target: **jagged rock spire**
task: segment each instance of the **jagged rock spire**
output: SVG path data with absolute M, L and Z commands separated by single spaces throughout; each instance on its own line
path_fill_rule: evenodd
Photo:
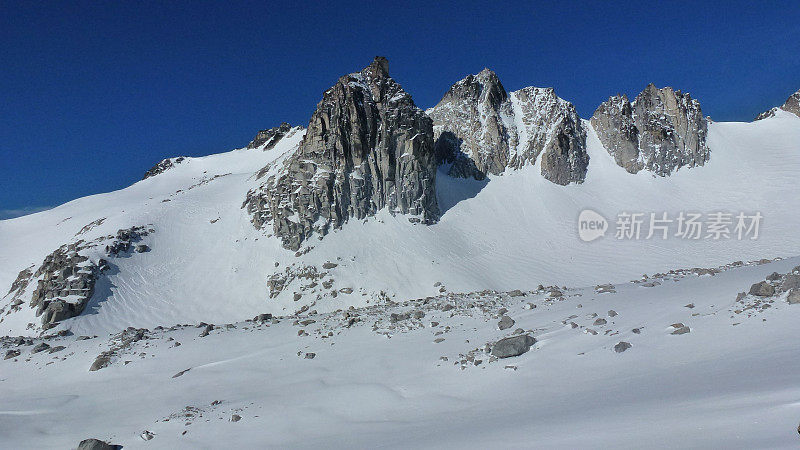
M 686 93 L 667 87 L 659 89 L 651 83 L 630 103 L 625 95 L 614 96 L 599 106 L 591 119 L 591 123 L 603 145 L 619 165 L 632 174 L 644 169 L 660 176 L 667 176 L 682 167 L 694 167 L 704 165 L 709 159 L 710 151 L 706 145 L 707 119 L 703 117 L 699 102 Z
M 416 220 L 430 224 L 438 219 L 439 212 L 435 189 L 436 159 L 434 154 L 432 122 L 414 103 L 410 95 L 390 77 L 387 58 L 376 57 L 371 64 L 361 71 L 341 77 L 336 84 L 325 92 L 310 120 L 307 132 L 299 148 L 276 176 L 270 177 L 260 189 L 250 192 L 245 203 L 257 228 L 270 222 L 286 248 L 295 250 L 313 234 L 324 235 L 332 228 L 340 227 L 350 218 L 363 219 L 386 207 L 392 213 L 417 215 Z
M 469 75 L 452 86 L 437 105 L 426 112 L 434 121 L 434 129 L 437 139 L 437 155 L 441 162 L 453 163 L 448 173 L 452 176 L 473 176 L 480 179 L 485 173 L 498 174 L 509 168 L 519 168 L 526 164 L 535 164 L 541 153 L 541 173 L 550 181 L 559 184 L 584 181 L 589 156 L 585 152 L 585 132 L 572 104 L 557 97 L 552 89 L 530 87 L 508 94 L 493 71 L 485 69 L 475 75 Z

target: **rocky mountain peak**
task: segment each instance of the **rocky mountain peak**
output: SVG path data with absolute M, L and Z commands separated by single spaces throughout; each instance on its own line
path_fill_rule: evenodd
M 508 94 L 493 71 L 485 69 L 477 74 L 468 76 L 453 85 L 438 104 L 426 112 L 434 120 L 437 154 L 441 162 L 452 164 L 447 173 L 452 176 L 482 178 L 486 173 L 499 174 L 510 168 L 519 168 L 527 164 L 535 164 L 542 153 L 541 171 L 544 177 L 557 184 L 566 184 L 583 181 L 588 163 L 585 141 L 585 132 L 573 105 L 556 96 L 553 89 L 529 87 Z
M 313 234 L 323 236 L 333 228 L 341 227 L 349 218 L 363 219 L 386 207 L 392 213 L 415 215 L 411 220 L 430 224 L 438 219 L 439 212 L 435 189 L 436 159 L 434 153 L 432 122 L 395 80 L 388 76 L 388 60 L 379 56 L 363 70 L 341 77 L 336 84 L 325 92 L 310 120 L 307 132 L 297 151 L 285 161 L 281 169 L 258 188 L 249 192 L 244 204 L 252 216 L 254 225 L 259 228 L 271 222 L 275 234 L 281 238 L 285 247 L 294 250 Z
M 369 72 L 373 77 L 378 78 L 382 78 L 389 77 L 389 63 L 387 58 L 382 56 L 376 56 L 372 62 L 365 70 Z
M 614 96 L 599 106 L 591 119 L 591 123 L 607 151 L 613 156 L 618 164 L 632 174 L 644 169 L 660 176 L 667 176 L 682 167 L 692 167 L 701 166 L 708 160 L 710 152 L 705 143 L 707 131 L 707 119 L 703 117 L 699 102 L 686 93 L 677 91 L 670 87 L 660 88 L 651 83 L 631 103 L 625 95 Z
M 788 98 L 784 104 L 777 108 L 773 108 L 768 111 L 762 113 L 757 116 L 754 120 L 761 120 L 769 117 L 773 117 L 777 109 L 780 109 L 794 114 L 800 117 L 800 89 Z
M 290 132 L 292 128 L 290 124 L 282 122 L 279 126 L 259 131 L 253 140 L 248 144 L 247 148 L 251 149 L 264 146 L 263 150 L 268 150 L 272 148 L 284 137 Z

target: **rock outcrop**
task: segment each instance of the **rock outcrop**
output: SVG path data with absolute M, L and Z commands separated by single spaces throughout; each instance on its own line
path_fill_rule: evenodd
M 588 156 L 586 152 L 586 133 L 572 104 L 556 96 L 553 89 L 529 87 L 510 93 L 506 91 L 493 71 L 485 69 L 476 75 L 470 75 L 452 86 L 437 105 L 426 112 L 434 121 L 437 156 L 440 163 L 451 164 L 447 174 L 457 177 L 473 177 L 480 180 L 485 174 L 500 174 L 508 168 L 519 168 L 527 164 L 535 164 L 541 153 L 541 173 L 550 181 L 563 185 L 584 180 L 588 164 Z
M 259 131 L 253 140 L 247 146 L 248 149 L 262 148 L 264 150 L 270 150 L 284 137 L 289 134 L 292 128 L 288 123 L 284 122 L 279 125 L 279 126 L 264 130 Z
M 658 176 L 668 176 L 682 167 L 694 167 L 703 165 L 709 160 L 710 150 L 706 145 L 707 119 L 703 117 L 699 102 L 686 93 L 667 87 L 660 89 L 650 84 L 631 103 L 625 95 L 614 96 L 599 106 L 591 119 L 591 123 L 602 144 L 619 165 L 631 173 L 647 170 Z
M 181 156 L 179 157 L 165 159 L 161 161 L 155 165 L 144 174 L 142 180 L 155 176 L 164 172 L 170 169 L 183 162 L 188 157 Z
M 86 254 L 93 249 L 97 249 L 107 258 L 132 251 L 135 244 L 154 230 L 139 226 L 120 230 L 114 235 L 106 236 L 90 241 L 79 240 L 73 243 L 63 245 L 45 257 L 42 263 L 34 272 L 30 267 L 21 271 L 8 294 L 10 304 L 16 306 L 6 313 L 14 312 L 23 306 L 23 297 L 28 291 L 28 286 L 33 286 L 29 305 L 36 310 L 36 316 L 41 318 L 42 328 L 47 329 L 53 327 L 59 322 L 80 315 L 94 294 L 96 283 L 102 273 L 110 267 L 105 258 L 91 258 Z
M 434 152 L 432 122 L 395 80 L 389 76 L 387 59 L 378 57 L 364 70 L 341 77 L 335 85 L 326 91 L 311 118 L 307 132 L 296 153 L 287 159 L 282 168 L 257 189 L 250 191 L 243 205 L 251 215 L 254 225 L 260 228 L 271 222 L 274 232 L 288 249 L 297 250 L 305 240 L 315 234 L 322 236 L 341 226 L 350 218 L 363 219 L 386 207 L 390 212 L 417 216 L 412 220 L 430 224 L 439 218 L 439 210 L 435 192 L 436 158 Z
M 800 90 L 791 95 L 782 106 L 771 109 L 758 115 L 754 120 L 761 120 L 769 117 L 773 117 L 778 109 L 786 111 L 796 115 L 796 116 L 800 117 Z

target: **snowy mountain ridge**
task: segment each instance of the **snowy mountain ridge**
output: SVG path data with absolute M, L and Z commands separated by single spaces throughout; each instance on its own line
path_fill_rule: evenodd
M 494 73 L 487 69 L 456 83 L 437 106 L 425 114 L 388 74 L 388 62 L 379 58 L 363 71 L 348 75 L 326 92 L 307 130 L 285 124 L 262 132 L 245 148 L 203 158 L 169 158 L 149 170 L 144 180 L 120 191 L 87 197 L 35 215 L 0 222 L 0 285 L 10 287 L 0 302 L 0 333 L 40 332 L 51 327 L 104 330 L 219 318 L 235 320 L 262 312 L 327 311 L 395 299 L 486 289 L 512 290 L 548 283 L 600 282 L 683 266 L 717 265 L 746 257 L 753 259 L 800 254 L 800 238 L 794 231 L 796 202 L 794 175 L 800 167 L 800 119 L 782 109 L 769 119 L 751 123 L 700 123 L 699 104 L 677 91 L 647 87 L 649 101 L 615 102 L 613 114 L 630 114 L 633 120 L 581 121 L 571 105 L 549 89 L 527 88 L 507 94 Z M 576 219 L 583 208 L 591 208 L 611 219 L 621 211 L 663 212 L 696 211 L 762 212 L 766 227 L 758 241 L 617 240 L 610 236 L 588 245 L 577 239 Z M 631 126 L 683 148 L 714 149 L 712 158 L 702 153 L 691 171 L 629 170 L 609 142 L 625 143 Z M 132 241 L 118 238 L 139 227 L 149 231 Z M 458 137 L 460 149 L 441 144 L 445 133 Z M 643 104 L 654 104 L 652 120 L 641 121 Z M 663 152 L 633 159 L 644 162 L 655 155 L 671 164 Z M 665 148 L 661 143 L 643 146 L 637 136 L 637 148 Z M 468 161 L 477 172 L 455 169 Z M 611 129 L 625 131 L 610 139 Z

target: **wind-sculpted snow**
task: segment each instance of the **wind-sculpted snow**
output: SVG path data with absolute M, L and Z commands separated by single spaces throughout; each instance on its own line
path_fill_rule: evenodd
M 323 236 L 333 229 L 339 228 L 350 218 L 363 219 L 386 207 L 390 212 L 418 216 L 415 220 L 430 224 L 438 220 L 439 212 L 435 190 L 436 160 L 433 147 L 432 121 L 416 106 L 408 93 L 389 76 L 386 58 L 377 58 L 366 69 L 343 77 L 325 93 L 310 121 L 306 135 L 298 151 L 287 160 L 279 173 L 270 177 L 258 192 L 251 192 L 244 203 L 257 228 L 269 224 L 287 249 L 296 250 L 313 235 Z
M 41 316 L 41 327 L 46 330 L 55 326 L 61 321 L 78 316 L 83 312 L 95 293 L 95 288 L 99 277 L 110 268 L 107 258 L 135 252 L 141 253 L 149 251 L 149 247 L 143 244 L 135 245 L 154 230 L 150 228 L 138 226 L 128 229 L 119 230 L 116 234 L 88 241 L 81 239 L 75 242 L 63 245 L 47 256 L 35 272 L 30 268 L 23 269 L 3 300 L 8 303 L 6 307 L 0 309 L 0 322 L 4 322 L 6 316 L 19 312 L 25 305 L 26 298 L 30 308 L 35 309 L 37 317 Z M 80 230 L 79 235 L 90 231 L 92 225 L 104 222 L 102 218 Z
M 660 176 L 668 176 L 682 167 L 695 167 L 704 165 L 710 157 L 710 149 L 706 146 L 707 128 L 707 120 L 703 117 L 699 102 L 688 95 L 667 87 L 660 89 L 651 84 L 635 98 L 632 103 L 623 95 L 612 96 L 596 110 L 591 120 L 592 125 L 603 145 L 619 166 L 624 168 L 631 174 L 644 169 Z
M 550 181 L 562 185 L 584 181 L 589 159 L 586 150 L 586 133 L 572 104 L 556 96 L 553 89 L 529 87 L 508 94 L 493 71 L 485 69 L 476 75 L 470 75 L 453 85 L 436 106 L 426 111 L 434 121 L 437 152 L 440 161 L 452 164 L 448 173 L 452 176 L 481 178 L 486 174 L 498 175 L 508 168 L 520 168 L 527 164 L 534 165 L 541 154 L 541 174 Z
M 797 442 L 800 361 L 794 340 L 800 308 L 783 293 L 767 297 L 736 294 L 765 279 L 778 287 L 800 272 L 800 258 L 786 260 L 735 262 L 717 267 L 672 270 L 594 286 L 536 286 L 529 289 L 446 293 L 325 312 L 312 311 L 210 323 L 182 322 L 148 328 L 121 328 L 109 333 L 74 334 L 64 331 L 37 337 L 0 337 L 0 446 L 4 448 L 72 448 L 91 436 L 129 448 L 224 448 L 234 441 L 242 448 L 514 448 L 518 447 L 567 448 L 716 447 L 729 449 L 792 448 Z

